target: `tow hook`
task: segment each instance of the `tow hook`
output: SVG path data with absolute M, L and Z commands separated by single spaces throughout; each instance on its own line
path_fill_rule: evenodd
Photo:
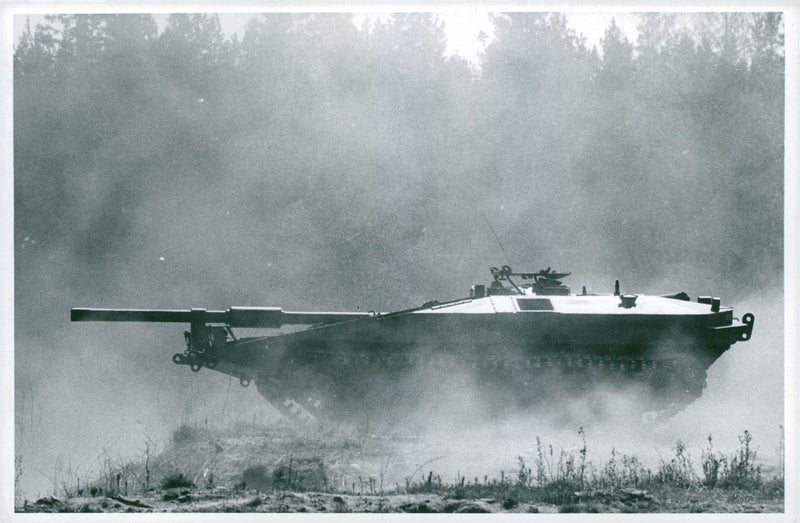
M 746 329 L 741 332 L 740 336 L 739 341 L 745 341 L 750 340 L 754 324 L 754 315 L 751 313 L 746 313 L 742 319 L 743 324 L 746 325 Z

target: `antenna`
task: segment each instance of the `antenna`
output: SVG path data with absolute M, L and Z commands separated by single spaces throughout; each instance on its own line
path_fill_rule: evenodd
M 485 214 L 481 213 L 483 217 L 494 236 L 501 250 L 504 255 L 509 266 L 511 265 L 511 261 L 504 248 L 498 236 Z

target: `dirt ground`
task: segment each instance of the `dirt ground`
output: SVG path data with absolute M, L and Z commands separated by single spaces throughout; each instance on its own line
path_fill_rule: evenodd
M 181 489 L 158 490 L 134 497 L 112 496 L 57 498 L 45 498 L 18 508 L 18 512 L 120 512 L 127 513 L 150 512 L 257 512 L 300 513 L 547 513 L 581 512 L 596 513 L 676 512 L 751 513 L 783 511 L 783 500 L 744 502 L 727 499 L 718 499 L 713 495 L 689 495 L 684 499 L 656 498 L 645 491 L 631 492 L 618 491 L 587 494 L 585 501 L 560 505 L 541 503 L 530 503 L 488 498 L 482 499 L 453 499 L 434 494 L 417 494 L 357 495 L 310 492 L 284 492 L 262 493 L 252 491 L 245 493 L 232 492 L 222 486 L 214 489 Z
M 66 486 L 62 495 L 18 502 L 16 512 L 149 512 L 410 513 L 542 513 L 576 512 L 591 513 L 713 512 L 782 512 L 784 508 L 783 488 L 735 489 L 706 488 L 700 485 L 656 485 L 645 488 L 622 487 L 573 489 L 571 484 L 554 498 L 553 489 L 514 488 L 520 483 L 516 472 L 509 470 L 502 479 L 492 478 L 495 474 L 465 479 L 462 468 L 460 482 L 436 471 L 445 464 L 435 459 L 444 449 L 432 448 L 429 440 L 396 434 L 383 436 L 354 431 L 299 432 L 288 426 L 268 427 L 243 424 L 223 431 L 184 426 L 174 432 L 170 442 L 158 455 L 125 464 L 95 479 L 76 478 L 76 486 Z
M 154 492 L 131 499 L 119 496 L 107 497 L 79 497 L 63 499 L 45 498 L 23 508 L 22 512 L 229 512 L 336 513 L 353 512 L 386 513 L 394 512 L 423 513 L 559 512 L 557 506 L 522 504 L 504 509 L 501 501 L 491 499 L 473 500 L 462 500 L 444 499 L 437 495 L 353 495 L 310 492 L 302 493 L 285 492 L 265 494 L 254 492 L 243 494 L 232 493 L 223 488 L 211 490 L 166 492 Z M 172 494 L 178 494 L 174 499 L 164 501 L 165 497 L 170 498 Z

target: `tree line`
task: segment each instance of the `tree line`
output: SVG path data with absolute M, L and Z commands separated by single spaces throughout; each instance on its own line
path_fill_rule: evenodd
M 148 14 L 59 15 L 24 30 L 14 54 L 15 255 L 18 299 L 36 296 L 54 259 L 63 261 L 55 277 L 88 296 L 127 291 L 120 275 L 159 292 L 179 278 L 185 283 L 203 282 L 203 291 L 220 301 L 263 303 L 264 297 L 252 282 L 274 290 L 274 297 L 309 307 L 285 282 L 312 281 L 330 308 L 377 297 L 391 285 L 407 298 L 451 297 L 451 281 L 443 282 L 445 271 L 502 263 L 481 214 L 489 218 L 511 248 L 515 264 L 547 264 L 578 272 L 624 274 L 636 282 L 683 277 L 691 284 L 711 280 L 749 291 L 781 281 L 783 257 L 783 26 L 780 13 L 641 14 L 636 41 L 631 41 L 612 20 L 598 48 L 590 47 L 557 13 L 512 13 L 492 15 L 494 34 L 476 68 L 461 57 L 447 55 L 444 23 L 429 13 L 404 13 L 356 27 L 348 14 L 272 14 L 253 17 L 240 38 L 224 34 L 214 14 L 170 14 L 162 31 Z M 162 257 L 177 263 L 183 272 L 164 272 L 156 262 Z M 408 283 L 421 277 L 427 289 Z

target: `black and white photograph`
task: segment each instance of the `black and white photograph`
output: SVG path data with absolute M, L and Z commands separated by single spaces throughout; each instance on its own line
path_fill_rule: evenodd
M 3 436 L 3 520 L 67 513 L 188 513 L 215 520 L 229 513 L 312 514 L 472 514 L 540 518 L 562 514 L 766 514 L 778 522 L 797 518 L 797 426 L 797 6 L 792 4 L 502 3 L 361 2 L 184 4 L 179 3 L 3 4 L 3 246 L 2 363 L 6 397 Z

